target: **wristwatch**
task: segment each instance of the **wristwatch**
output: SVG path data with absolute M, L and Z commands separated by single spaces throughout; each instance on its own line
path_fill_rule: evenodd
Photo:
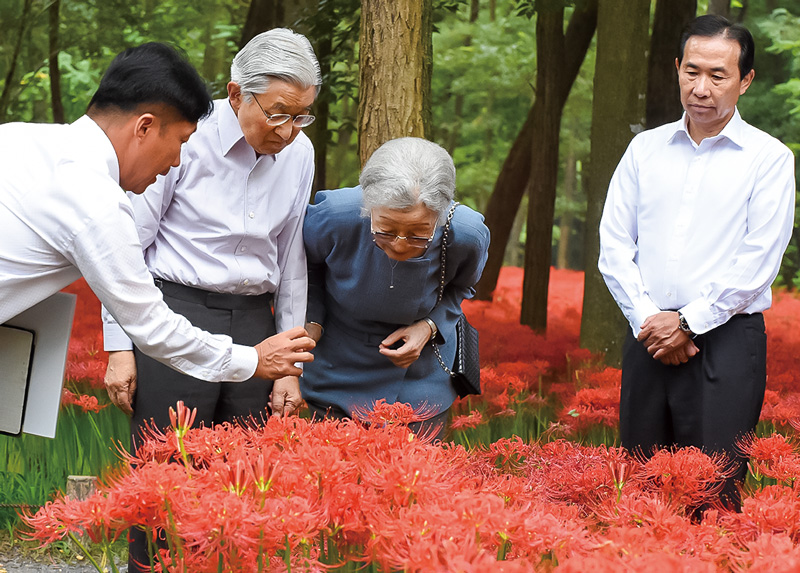
M 431 335 L 429 339 L 429 340 L 433 340 L 436 336 L 438 333 L 438 329 L 435 323 L 432 319 L 428 317 L 424 317 L 423 320 L 427 323 L 431 330 Z
M 688 323 L 682 313 L 678 311 L 679 322 L 679 326 L 680 330 L 681 330 L 687 334 L 693 339 L 696 335 L 691 329 L 688 324 Z

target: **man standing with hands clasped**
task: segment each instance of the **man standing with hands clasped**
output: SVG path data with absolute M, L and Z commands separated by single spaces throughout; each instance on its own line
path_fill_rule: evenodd
M 620 427 L 622 446 L 649 454 L 657 447 L 696 446 L 708 452 L 725 452 L 734 463 L 735 474 L 725 482 L 721 501 L 734 506 L 739 504 L 738 485 L 746 476 L 746 461 L 736 449 L 736 441 L 754 429 L 759 417 L 766 385 L 766 337 L 762 312 L 771 306 L 771 288 L 793 229 L 795 191 L 793 154 L 781 142 L 744 122 L 735 105 L 753 81 L 754 40 L 747 29 L 712 15 L 696 18 L 684 30 L 676 63 L 684 115 L 680 120 L 640 134 L 632 140 L 611 181 L 601 223 L 599 268 L 608 287 L 631 326 L 623 351 Z

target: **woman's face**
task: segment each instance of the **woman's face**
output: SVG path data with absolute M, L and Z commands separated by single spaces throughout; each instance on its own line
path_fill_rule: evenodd
M 385 207 L 374 207 L 371 212 L 371 227 L 376 245 L 384 251 L 390 259 L 401 261 L 420 256 L 426 250 L 435 231 L 438 218 L 437 214 L 421 203 L 409 209 L 392 209 Z

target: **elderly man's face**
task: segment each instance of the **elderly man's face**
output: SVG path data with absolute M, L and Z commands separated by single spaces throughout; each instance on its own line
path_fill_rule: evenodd
M 732 117 L 739 96 L 745 93 L 752 81 L 754 74 L 753 69 L 742 79 L 738 67 L 740 47 L 737 41 L 721 36 L 709 37 L 691 36 L 685 44 L 683 60 L 679 63 L 676 59 L 682 104 L 688 115 L 688 128 L 691 136 L 697 143 L 706 137 L 712 137 L 718 134 Z
M 229 100 L 236 114 L 247 142 L 258 154 L 278 154 L 297 137 L 301 129 L 294 126 L 291 120 L 279 126 L 267 126 L 265 114 L 288 114 L 294 116 L 309 113 L 316 96 L 316 90 L 314 86 L 304 89 L 294 84 L 278 80 L 271 80 L 268 88 L 263 94 L 255 94 L 247 101 L 238 84 L 230 81 L 228 85 Z

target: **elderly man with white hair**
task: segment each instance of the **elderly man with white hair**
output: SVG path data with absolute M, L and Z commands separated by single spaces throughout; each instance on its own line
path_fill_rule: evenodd
M 307 277 L 302 228 L 314 175 L 314 149 L 301 129 L 315 121 L 311 109 L 321 84 L 320 67 L 308 39 L 287 29 L 273 29 L 254 37 L 233 59 L 227 98 L 214 101 L 214 112 L 202 122 L 182 150 L 180 166 L 159 177 L 142 196 L 130 196 L 146 263 L 169 308 L 189 319 L 195 326 L 231 336 L 236 343 L 252 345 L 275 333 L 305 324 Z M 149 419 L 162 428 L 169 424 L 168 409 L 181 399 L 189 408 L 197 408 L 196 424 L 212 424 L 265 414 L 269 405 L 273 415 L 289 415 L 302 403 L 297 376 L 274 380 L 274 387 L 257 379 L 233 383 L 210 383 L 175 372 L 139 352 L 108 313 L 104 313 L 105 348 L 111 353 L 105 381 L 111 398 L 123 411 L 132 412 L 131 429 L 134 446 Z M 130 567 L 132 572 L 149 561 L 141 531 L 132 536 Z
M 213 111 L 184 146 L 180 166 L 161 176 L 143 195 L 131 196 L 138 231 L 148 267 L 170 308 L 188 318 L 196 326 L 231 335 L 235 342 L 246 343 L 304 324 L 307 287 L 306 264 L 302 240 L 303 219 L 310 196 L 314 170 L 314 152 L 310 140 L 301 131 L 315 120 L 310 111 L 321 84 L 319 65 L 308 39 L 287 29 L 272 29 L 253 38 L 233 59 L 227 98 L 215 101 Z M 272 389 L 261 381 L 215 384 L 178 374 L 139 353 L 108 313 L 104 313 L 105 349 L 111 353 L 105 381 L 112 399 L 121 409 L 132 413 L 133 440 L 146 421 L 153 419 L 159 428 L 168 425 L 168 408 L 180 400 L 198 411 L 196 422 L 217 423 L 249 415 L 261 416 L 271 401 L 272 414 L 289 414 L 301 404 L 297 377 L 276 380 Z

